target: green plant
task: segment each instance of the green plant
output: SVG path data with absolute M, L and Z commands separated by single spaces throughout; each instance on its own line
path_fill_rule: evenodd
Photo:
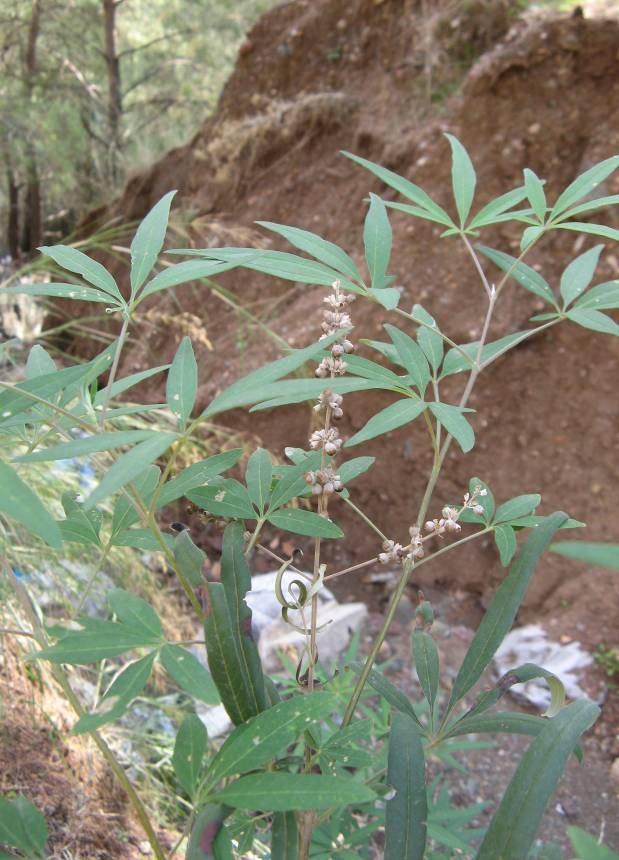
M 461 142 L 449 135 L 456 220 L 417 186 L 371 161 L 349 156 L 410 202 L 387 202 L 372 193 L 363 235 L 368 275 L 366 280 L 351 257 L 333 243 L 299 228 L 262 223 L 308 256 L 263 249 L 237 248 L 175 251 L 192 258 L 152 273 L 164 241 L 172 193 L 166 195 L 142 221 L 131 244 L 130 290 L 126 297 L 104 267 L 75 249 L 56 245 L 42 251 L 82 281 L 17 287 L 13 291 L 99 302 L 120 319 L 119 337 L 90 363 L 58 369 L 41 346 L 31 350 L 23 383 L 0 383 L 0 430 L 22 454 L 0 465 L 0 512 L 55 548 L 72 541 L 88 551 L 118 544 L 161 551 L 203 627 L 210 674 L 182 640 L 168 638 L 150 603 L 125 589 L 110 590 L 108 619 L 79 616 L 71 626 L 43 624 L 12 568 L 12 546 L 4 542 L 4 570 L 28 619 L 36 647 L 30 659 L 47 660 L 78 718 L 74 731 L 89 733 L 127 793 L 158 859 L 166 856 L 142 800 L 99 731 L 122 716 L 137 696 L 145 695 L 156 663 L 197 702 L 222 701 L 235 727 L 220 747 L 209 743 L 201 719 L 189 712 L 177 733 L 172 763 L 188 821 L 187 860 L 241 856 L 250 849 L 273 858 L 360 856 L 379 829 L 384 829 L 386 859 L 442 857 L 433 840 L 483 860 L 525 860 L 545 807 L 568 759 L 600 710 L 585 698 L 565 706 L 562 684 L 546 670 L 528 663 L 479 691 L 477 685 L 514 620 L 538 560 L 559 529 L 582 526 L 562 512 L 538 516 L 539 494 L 520 495 L 496 505 L 490 487 L 474 476 L 461 500 L 437 504 L 434 489 L 454 439 L 465 454 L 476 444 L 467 403 L 480 374 L 517 344 L 564 321 L 617 336 L 619 325 L 604 311 L 619 307 L 616 281 L 589 288 L 603 246 L 590 248 L 567 265 L 558 292 L 523 260 L 530 248 L 552 230 L 570 230 L 617 240 L 618 230 L 573 218 L 619 202 L 617 197 L 588 198 L 597 185 L 619 167 L 618 155 L 580 175 L 549 207 L 541 179 L 526 169 L 523 184 L 471 214 L 477 175 Z M 254 371 L 220 393 L 193 419 L 198 387 L 197 363 L 190 340 L 183 337 L 172 363 L 118 379 L 120 359 L 134 315 L 143 300 L 160 291 L 240 266 L 296 282 L 329 286 L 319 339 Z M 422 599 L 416 609 L 411 652 L 424 699 L 414 703 L 376 667 L 376 659 L 413 571 L 467 542 L 492 534 L 507 574 L 490 603 L 446 699 L 441 688 L 439 654 L 432 635 L 433 607 Z M 456 344 L 420 304 L 406 312 L 388 271 L 392 241 L 389 207 L 441 225 L 445 236 L 463 241 L 488 301 L 479 341 Z M 450 762 L 469 734 L 526 734 L 533 738 L 477 847 L 440 823 L 450 820 L 443 795 L 427 784 L 425 759 L 434 756 Z M 375 464 L 371 456 L 340 460 L 346 450 L 417 419 L 424 422 L 434 462 L 408 538 L 401 543 L 382 530 L 353 500 L 354 481 Z M 352 685 L 318 668 L 318 592 L 328 580 L 380 562 L 399 566 L 402 572 L 380 631 L 364 662 L 351 661 Z M 264 674 L 250 629 L 252 615 L 244 599 L 250 587 L 249 562 L 266 525 L 313 539 L 312 572 L 301 570 L 297 557 L 281 558 L 275 589 L 283 619 L 303 634 L 306 644 L 291 682 L 278 686 Z M 241 461 L 241 449 L 219 453 L 177 470 L 195 430 L 223 412 L 245 406 L 265 410 L 314 400 L 318 423 L 306 450 L 286 449 L 290 463 L 276 466 L 267 450 L 256 449 L 245 464 L 244 481 L 222 475 Z M 225 521 L 220 582 L 207 582 L 202 574 L 204 555 L 185 528 L 172 536 L 164 531 L 157 516 L 162 507 L 183 498 Z M 87 457 L 99 479 L 86 498 L 62 497 L 63 516 L 43 503 L 27 481 L 27 464 L 69 457 Z M 377 538 L 378 552 L 361 565 L 332 572 L 320 556 L 324 541 L 341 539 L 344 533 L 331 517 L 336 497 L 358 514 Z M 530 328 L 487 341 L 496 305 L 511 280 L 533 293 L 549 306 Z M 366 343 L 381 361 L 353 354 L 351 302 L 357 297 L 398 315 L 415 335 L 386 323 L 387 340 Z M 127 414 L 146 416 L 162 406 L 118 406 L 117 398 L 148 375 L 165 372 L 170 429 L 127 427 Z M 65 666 L 99 664 L 110 661 L 118 669 L 94 710 L 86 714 L 68 683 Z M 347 392 L 389 391 L 395 399 L 346 442 L 337 430 Z M 553 693 L 550 709 L 542 716 L 492 710 L 512 685 L 542 676 Z M 524 225 L 518 258 L 476 242 L 481 229 L 508 220 Z M 457 373 L 467 379 L 457 404 L 444 401 L 442 380 Z M 314 378 L 290 377 L 311 361 L 317 362 Z M 495 286 L 483 261 L 503 272 Z M 368 716 L 367 692 L 380 700 Z M 469 822 L 469 810 L 450 818 Z M 112 499 L 111 514 L 101 507 Z

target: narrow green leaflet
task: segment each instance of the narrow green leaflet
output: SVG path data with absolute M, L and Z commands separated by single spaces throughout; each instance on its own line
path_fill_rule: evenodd
M 517 546 L 514 530 L 508 525 L 498 525 L 494 530 L 494 539 L 499 552 L 501 563 L 504 567 L 508 566 L 516 552 Z
M 31 379 L 45 374 L 54 373 L 57 369 L 56 364 L 47 351 L 39 344 L 35 344 L 31 349 L 28 355 L 26 366 L 26 378 Z
M 174 540 L 172 536 L 164 533 L 160 534 L 161 542 L 158 539 L 155 533 L 149 528 L 131 528 L 127 529 L 123 529 L 113 534 L 112 539 L 112 546 L 124 546 L 148 552 L 158 552 L 162 551 L 162 543 L 171 549 L 173 548 Z
M 278 528 L 297 534 L 314 537 L 320 537 L 328 539 L 342 538 L 344 534 L 340 528 L 330 520 L 316 513 L 302 509 L 288 508 L 275 511 L 268 514 L 267 520 Z
M 570 209 L 561 216 L 562 219 L 571 218 L 578 214 L 587 213 L 603 208 L 605 208 L 619 204 L 619 195 L 610 195 L 604 197 L 596 198 L 589 200 Z
M 615 280 L 597 285 L 589 290 L 575 302 L 574 309 L 589 309 L 602 310 L 619 308 L 619 281 Z
M 417 674 L 425 697 L 429 705 L 431 718 L 433 721 L 434 709 L 437 699 L 439 684 L 439 659 L 437 647 L 431 635 L 420 629 L 415 629 L 411 637 L 413 658 Z
M 560 292 L 564 302 L 565 309 L 584 292 L 591 282 L 597 266 L 601 252 L 604 246 L 600 244 L 590 249 L 577 257 L 569 264 L 561 275 L 560 286 Z
M 418 186 L 396 173 L 373 162 L 347 152 L 342 152 L 346 157 L 368 170 L 385 184 L 393 188 L 401 194 L 411 200 L 427 213 L 422 217 L 428 217 L 429 213 L 435 217 L 431 218 L 448 227 L 455 227 L 454 223 L 446 212 L 437 204 Z
M 172 191 L 163 196 L 141 222 L 137 230 L 130 247 L 131 253 L 131 273 L 130 277 L 132 298 L 136 294 L 150 273 L 161 251 L 166 233 L 171 203 L 176 192 Z
M 110 450 L 143 441 L 156 435 L 154 431 L 144 430 L 132 430 L 128 431 L 101 432 L 90 436 L 85 436 L 41 450 L 16 458 L 14 462 L 40 462 L 58 460 L 84 456 L 93 453 Z
M 417 339 L 432 368 L 434 375 L 438 373 L 443 357 L 444 348 L 443 339 L 438 332 L 426 326 L 421 326 L 417 333 Z
M 253 452 L 248 461 L 245 476 L 247 487 L 251 500 L 259 512 L 263 514 L 268 504 L 270 496 L 273 471 L 272 461 L 269 452 L 262 448 L 260 448 Z
M 524 186 L 515 189 L 502 195 L 489 203 L 478 212 L 469 223 L 469 229 L 476 229 L 480 227 L 495 223 L 510 209 L 525 200 L 527 196 L 527 190 Z
M 531 169 L 524 168 L 524 184 L 527 194 L 528 199 L 535 214 L 540 221 L 544 221 L 546 213 L 546 198 L 544 190 L 544 184 Z
M 99 263 L 75 248 L 69 246 L 58 245 L 54 246 L 42 246 L 38 249 L 44 254 L 52 258 L 58 265 L 67 270 L 78 274 L 95 287 L 118 300 L 120 304 L 124 304 L 124 300 L 115 280 L 109 272 Z M 74 285 L 73 289 L 80 293 L 81 289 Z M 71 299 L 79 296 L 70 296 Z
M 4 423 L 1 419 L 8 419 L 36 405 L 36 401 L 29 397 L 29 393 L 48 401 L 61 391 L 69 389 L 72 385 L 87 385 L 94 379 L 108 369 L 112 361 L 112 349 L 108 348 L 91 362 L 81 365 L 72 366 L 39 376 L 16 385 L 9 390 L 5 390 L 0 393 L 0 424 Z
M 460 221 L 460 226 L 464 227 L 470 211 L 474 196 L 476 184 L 476 174 L 470 158 L 466 150 L 459 140 L 450 134 L 445 134 L 450 144 L 452 152 L 452 185 L 454 197 Z
M 154 436 L 140 443 L 119 458 L 105 474 L 98 485 L 90 494 L 85 503 L 86 509 L 91 508 L 132 481 L 149 465 L 163 454 L 177 437 L 177 433 L 167 432 L 159 432 Z
M 573 848 L 576 852 L 579 860 L 619 860 L 619 854 L 600 842 L 597 838 L 587 833 L 579 827 L 569 827 L 567 831 Z
M 619 156 L 613 156 L 593 166 L 578 177 L 561 193 L 551 211 L 551 218 L 554 219 L 590 193 L 596 188 L 619 167 Z
M 534 269 L 508 254 L 478 243 L 475 248 L 526 289 L 557 308 L 557 303 L 551 288 L 545 279 Z
M 366 261 L 371 280 L 372 289 L 380 289 L 386 286 L 385 278 L 391 254 L 392 240 L 392 232 L 385 205 L 381 198 L 370 192 L 370 204 L 364 224 L 364 229 L 363 233 Z
M 569 230 L 598 236 L 610 239 L 614 241 L 619 241 L 619 230 L 605 225 L 593 224 L 586 222 L 567 222 L 556 225 L 558 229 Z
M 95 509 L 85 512 L 82 503 L 78 502 L 75 493 L 68 491 L 62 494 L 62 503 L 66 518 L 58 523 L 63 539 L 85 545 L 101 546 L 99 535 L 103 519 L 101 511 Z
M 0 295 L 9 296 L 13 294 L 23 294 L 33 296 L 54 297 L 65 298 L 75 300 L 102 303 L 109 305 L 114 303 L 111 296 L 107 293 L 95 288 L 69 283 L 49 283 L 35 284 L 20 284 L 12 287 L 0 289 Z
M 465 716 L 454 725 L 447 733 L 446 737 L 454 737 L 469 734 L 521 734 L 536 737 L 546 724 L 546 719 L 539 716 L 514 712 L 495 712 L 490 714 L 478 714 L 470 716 Z
M 530 535 L 522 547 L 507 576 L 498 588 L 486 613 L 483 618 L 466 654 L 455 681 L 448 707 L 448 711 L 473 687 L 491 660 L 497 648 L 511 627 L 528 586 L 529 582 L 539 558 L 550 542 L 554 534 L 567 518 L 564 512 L 558 512 L 546 517 Z
M 363 283 L 360 272 L 351 257 L 338 246 L 309 231 L 266 221 L 257 221 L 259 225 L 284 237 L 290 244 L 311 255 L 331 268 L 358 282 Z
M 390 405 L 375 415 L 365 424 L 363 428 L 346 441 L 345 447 L 351 447 L 400 427 L 411 422 L 424 412 L 428 405 L 423 400 L 404 398 Z
M 140 294 L 140 301 L 153 294 L 171 287 L 225 272 L 235 267 L 237 263 L 228 263 L 215 260 L 190 260 L 165 268 L 154 276 L 144 287 Z
M 359 457 L 344 462 L 339 465 L 337 469 L 342 481 L 345 485 L 367 471 L 375 463 L 376 457 Z
M 208 741 L 207 732 L 202 720 L 196 714 L 188 714 L 179 728 L 176 738 L 172 758 L 172 764 L 179 783 L 189 796 L 193 797 L 199 780 Z
M 276 481 L 269 504 L 269 510 L 273 511 L 295 498 L 303 495 L 307 495 L 311 490 L 305 479 L 305 475 L 310 469 L 320 468 L 321 456 L 318 451 L 311 454 L 300 463 L 294 466 L 286 467 L 286 472 Z
M 199 487 L 233 466 L 240 460 L 243 452 L 242 448 L 235 448 L 212 456 L 189 466 L 180 472 L 171 480 L 165 484 L 157 500 L 157 507 L 160 508 L 185 495 L 188 491 Z
M 114 537 L 140 520 L 140 514 L 133 501 L 123 494 L 116 499 L 112 519 L 112 536 Z M 157 466 L 151 464 L 133 480 L 133 490 L 146 508 L 149 504 L 158 484 L 161 472 Z
M 390 371 L 383 368 L 381 375 L 373 374 L 371 378 L 358 378 L 349 376 L 329 379 L 328 383 L 322 379 L 313 379 L 285 380 L 261 387 L 259 392 L 254 392 L 246 401 L 252 403 L 259 401 L 250 411 L 269 409 L 316 399 L 327 386 L 332 392 L 345 394 L 355 391 L 363 391 L 379 389 L 393 390 L 400 392 L 406 388 L 404 382 L 396 374 L 392 374 L 393 380 L 389 377 Z M 354 373 L 361 362 L 371 363 L 354 355 L 354 363 L 349 361 L 348 355 L 346 362 Z
M 147 602 L 131 592 L 118 588 L 112 590 L 107 596 L 107 601 L 110 607 L 119 620 L 130 627 L 134 632 L 143 634 L 148 637 L 152 637 L 155 641 L 163 637 L 163 630 L 160 619 L 155 611 Z
M 574 322 L 586 328 L 615 336 L 619 336 L 619 326 L 611 317 L 596 310 L 589 308 L 584 309 L 576 308 L 567 312 L 567 317 Z
M 187 421 L 194 407 L 197 393 L 198 379 L 198 371 L 197 364 L 190 339 L 185 335 L 179 346 L 168 373 L 166 389 L 166 398 L 169 408 L 179 421 L 181 429 L 185 429 Z
M 512 498 L 498 507 L 494 516 L 494 522 L 497 523 L 511 522 L 534 512 L 541 501 L 541 495 L 537 494 L 527 494 Z
M 271 860 L 297 860 L 298 856 L 298 831 L 294 812 L 289 812 L 277 813 L 273 816 L 272 831 Z
M 394 708 L 401 713 L 409 716 L 417 725 L 420 730 L 422 727 L 411 701 L 377 669 L 373 668 L 368 677 L 368 684 Z M 351 665 L 357 671 L 361 671 L 363 664 L 356 662 Z
M 0 843 L 16 848 L 32 856 L 43 857 L 48 836 L 48 832 L 45 818 L 38 808 L 21 794 L 10 800 L 4 797 L 0 797 Z
M 160 660 L 165 669 L 181 688 L 197 699 L 211 705 L 219 704 L 220 698 L 217 689 L 208 671 L 193 653 L 180 646 L 172 644 L 167 644 L 160 650 Z
M 235 725 L 239 725 L 262 710 L 254 706 L 253 698 L 248 696 L 248 680 L 245 673 L 245 665 L 240 654 L 240 644 L 238 632 L 233 625 L 222 583 L 208 583 L 209 604 L 207 617 L 205 621 L 205 640 L 210 671 L 226 710 Z
M 225 528 L 221 564 L 221 581 L 227 605 L 233 638 L 237 653 L 239 680 L 241 684 L 246 719 L 266 709 L 268 705 L 265 689 L 265 682 L 257 647 L 251 633 L 251 611 L 245 601 L 245 596 L 251 588 L 251 575 L 245 555 L 244 528 L 243 523 L 231 523 Z M 207 650 L 209 654 L 209 664 L 217 683 L 211 660 L 207 636 Z M 209 600 L 213 590 L 209 585 Z
M 474 447 L 475 441 L 475 437 L 473 429 L 468 421 L 463 414 L 463 410 L 459 407 L 443 403 L 435 402 L 428 404 L 431 410 L 440 423 L 444 426 L 448 433 L 454 437 L 460 446 L 463 452 L 466 453 Z
M 202 413 L 203 417 L 210 417 L 223 411 L 256 402 L 261 399 L 260 394 L 261 387 L 273 383 L 299 368 L 308 361 L 314 359 L 341 336 L 339 332 L 314 343 L 302 349 L 292 351 L 289 355 L 267 364 L 234 383 L 214 399 Z
M 399 364 L 407 370 L 422 397 L 431 378 L 427 359 L 423 350 L 410 336 L 390 324 L 386 324 L 384 327 L 392 341 L 396 350 Z
M 54 548 L 60 548 L 62 544 L 62 535 L 58 525 L 34 491 L 27 486 L 13 469 L 7 464 L 0 460 L 0 485 L 2 489 L 0 496 L 0 512 L 9 518 L 19 522 Z
M 94 712 L 82 715 L 71 731 L 75 734 L 80 734 L 95 731 L 103 725 L 116 721 L 124 714 L 132 702 L 144 689 L 149 680 L 157 652 L 152 652 L 144 657 L 127 665 L 116 677 L 108 689 Z
M 380 288 L 370 288 L 366 291 L 366 295 L 374 299 L 383 307 L 388 310 L 393 310 L 398 307 L 402 295 L 399 289 L 384 285 Z M 391 276 L 385 279 L 385 285 L 387 281 Z
M 193 587 L 195 587 L 204 583 L 203 572 L 203 567 L 206 559 L 206 555 L 200 548 L 196 546 L 192 540 L 188 528 L 178 534 L 174 541 L 173 550 L 175 560 L 182 573 Z
M 479 350 L 479 340 L 471 343 L 460 345 L 459 349 L 451 348 L 448 352 L 443 363 L 441 374 L 441 378 L 464 371 L 469 371 L 474 366 Z M 530 331 L 512 333 L 501 338 L 496 341 L 486 344 L 482 348 L 480 358 L 480 366 L 484 367 L 488 365 L 498 356 L 530 336 Z M 467 357 L 461 353 L 465 352 Z
M 574 541 L 563 541 L 551 545 L 549 550 L 571 559 L 593 565 L 600 566 L 619 571 L 619 544 L 596 542 Z
M 216 516 L 245 519 L 257 519 L 257 514 L 252 505 L 251 499 L 245 487 L 234 479 L 214 479 L 206 486 L 185 492 L 188 499 L 201 508 Z
M 49 660 L 54 663 L 64 663 L 72 665 L 95 663 L 103 659 L 114 657 L 137 648 L 151 646 L 158 647 L 161 643 L 159 638 L 147 635 L 140 629 L 135 631 L 127 625 L 108 621 L 99 621 L 93 625 L 93 619 L 85 619 L 80 622 L 86 626 L 81 630 L 68 632 L 54 645 L 37 652 L 36 658 Z
M 409 716 L 396 711 L 394 714 L 389 739 L 389 751 L 387 781 L 395 793 L 387 802 L 385 824 L 385 860 L 423 860 L 425 854 L 428 811 L 424 752 L 418 726 Z
M 235 729 L 225 741 L 209 766 L 206 781 L 207 787 L 212 787 L 225 777 L 258 769 L 273 760 L 302 734 L 305 729 L 327 717 L 337 709 L 337 698 L 332 693 L 318 692 L 311 696 L 298 695 L 277 704 Z
M 117 380 L 113 383 L 109 392 L 110 400 L 143 381 L 157 374 L 169 369 L 170 365 L 162 365 L 139 372 Z M 102 405 L 108 398 L 108 385 L 98 391 L 94 398 L 93 403 L 95 407 Z
M 213 798 L 221 803 L 234 808 L 278 812 L 320 809 L 354 804 L 359 805 L 371 802 L 376 798 L 374 792 L 363 784 L 356 782 L 350 778 L 326 776 L 310 774 L 272 773 L 263 773 L 243 777 L 231 783 Z
M 555 789 L 562 772 L 579 738 L 596 720 L 600 712 L 598 707 L 584 698 L 574 702 L 563 709 L 548 723 L 531 744 L 524 755 L 487 830 L 477 855 L 477 860 L 526 860 L 546 806 Z

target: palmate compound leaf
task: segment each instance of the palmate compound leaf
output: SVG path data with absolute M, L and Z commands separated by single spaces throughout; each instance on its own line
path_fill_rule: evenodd
M 259 768 L 273 760 L 292 743 L 312 724 L 326 718 L 337 709 L 337 698 L 332 693 L 318 692 L 311 696 L 298 695 L 277 704 L 236 728 L 223 744 L 211 762 L 206 777 L 206 787 L 213 787 L 221 780 L 231 775 L 246 773 Z
M 385 826 L 385 860 L 423 860 L 425 853 L 428 810 L 424 752 L 418 726 L 410 716 L 396 711 L 393 716 L 389 740 L 389 751 L 387 781 L 395 794 L 387 800 Z
M 253 810 L 257 809 L 275 812 L 327 809 L 333 807 L 352 805 L 358 806 L 373 802 L 376 796 L 371 789 L 349 777 L 335 777 L 310 774 L 276 773 L 261 773 L 242 777 L 229 784 L 213 798 L 218 802 L 239 809 Z
M 596 705 L 584 698 L 570 704 L 549 720 L 525 753 L 515 773 L 489 826 L 475 860 L 526 860 L 547 803 L 555 789 L 562 772 L 580 737 L 596 720 L 600 711 Z
M 468 650 L 455 680 L 447 711 L 451 711 L 453 707 L 477 682 L 513 623 L 518 609 L 526 592 L 529 582 L 539 558 L 550 542 L 554 534 L 568 518 L 564 512 L 557 512 L 545 518 L 529 536 L 511 567 L 510 571 L 497 590 Z

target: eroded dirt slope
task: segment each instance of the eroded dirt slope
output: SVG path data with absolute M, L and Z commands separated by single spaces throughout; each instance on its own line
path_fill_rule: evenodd
M 177 206 L 193 245 L 271 244 L 271 237 L 253 224 L 261 219 L 302 226 L 339 243 L 362 263 L 362 226 L 368 190 L 391 197 L 393 193 L 338 153 L 343 148 L 381 163 L 420 183 L 441 205 L 451 208 L 448 147 L 440 132 L 455 132 L 471 152 L 478 172 L 479 204 L 519 183 L 526 165 L 545 177 L 550 198 L 586 167 L 619 150 L 619 27 L 616 22 L 567 17 L 513 25 L 507 3 L 471 3 L 469 13 L 433 19 L 431 34 L 420 16 L 420 5 L 409 0 L 295 1 L 265 14 L 246 40 L 217 112 L 187 146 L 174 150 L 149 170 L 133 178 L 115 209 L 94 214 L 91 223 L 114 214 L 138 219 L 169 189 L 178 188 Z M 547 332 L 495 365 L 472 399 L 478 446 L 466 457 L 453 448 L 437 492 L 436 508 L 459 497 L 473 474 L 485 478 L 499 499 L 534 490 L 543 493 L 543 513 L 562 507 L 589 524 L 588 539 L 618 539 L 615 512 L 619 506 L 618 399 L 619 340 L 566 325 Z M 397 213 L 392 217 L 395 249 L 392 270 L 404 292 L 403 307 L 421 301 L 455 342 L 465 342 L 477 337 L 485 300 L 472 264 L 455 240 L 438 240 L 440 230 Z M 542 614 L 554 620 L 562 633 L 592 644 L 616 639 L 617 577 L 547 555 L 529 593 L 523 618 Z M 421 427 L 414 426 L 367 444 L 362 453 L 380 455 L 379 464 L 358 486 L 359 500 L 393 538 L 403 538 L 417 508 L 429 469 Z M 183 309 L 200 317 L 215 348 L 201 352 L 202 404 L 226 383 L 277 352 L 261 330 L 249 327 L 207 290 L 184 287 L 176 292 Z M 220 282 L 294 345 L 310 342 L 318 332 L 322 289 L 279 283 L 251 273 L 233 271 Z M 502 575 L 494 546 L 480 543 L 423 570 L 423 581 L 472 591 L 484 602 Z M 253 430 L 276 452 L 306 442 L 308 412 L 298 409 L 269 415 L 225 417 L 227 422 Z M 148 326 L 126 358 L 126 369 L 169 360 L 182 333 Z M 554 283 L 570 256 L 594 243 L 567 232 L 546 240 L 530 257 Z M 538 308 L 534 296 L 514 286 L 502 298 L 491 335 L 496 336 L 521 329 Z M 352 538 L 345 557 L 356 561 L 375 554 L 377 547 L 346 510 L 333 510 Z M 345 431 L 356 430 L 389 399 L 347 397 Z M 380 336 L 383 316 L 358 301 L 354 306 L 355 338 Z M 518 233 L 508 223 L 483 239 L 508 251 L 517 247 Z M 618 249 L 607 246 L 598 274 L 599 281 L 618 277 Z M 465 65 L 477 57 L 456 93 L 446 99 Z M 363 584 L 349 579 L 342 591 L 363 596 Z M 176 313 L 179 305 L 160 299 L 157 311 Z M 459 381 L 445 388 L 444 397 L 456 399 Z

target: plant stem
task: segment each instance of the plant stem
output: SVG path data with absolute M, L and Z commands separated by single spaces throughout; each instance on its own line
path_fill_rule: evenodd
M 125 311 L 123 322 L 119 336 L 115 352 L 106 387 L 106 393 L 99 419 L 99 427 L 103 429 L 106 415 L 112 395 L 112 387 L 115 380 L 118 369 L 121 353 L 127 337 L 130 320 L 129 312 Z
M 345 501 L 357 514 L 383 541 L 388 541 L 387 537 L 383 533 L 365 513 L 352 502 L 350 498 L 346 498 Z

